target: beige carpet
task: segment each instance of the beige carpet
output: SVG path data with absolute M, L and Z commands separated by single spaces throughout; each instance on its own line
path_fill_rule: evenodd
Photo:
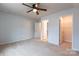
M 5 56 L 58 56 L 69 55 L 67 56 L 72 55 L 79 55 L 79 53 L 77 52 L 76 52 L 69 50 L 62 49 L 52 44 L 50 44 L 46 42 L 42 41 L 38 39 L 29 39 L 31 40 L 27 40 L 14 43 L 5 45 L 1 45 L 0 48 L 0 55 Z
M 61 48 L 70 49 L 72 48 L 72 43 L 70 42 L 64 42 L 61 44 Z

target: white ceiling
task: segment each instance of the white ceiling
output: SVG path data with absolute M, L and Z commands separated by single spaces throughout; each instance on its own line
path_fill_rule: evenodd
M 20 3 L 0 3 L 0 10 L 1 12 L 5 12 L 13 14 L 25 16 L 33 19 L 38 19 L 43 16 L 50 15 L 50 14 L 58 12 L 64 10 L 75 7 L 78 8 L 79 6 L 79 4 L 75 3 L 77 4 L 67 3 L 41 3 L 39 7 L 44 8 L 48 9 L 47 10 L 47 12 L 41 11 L 40 10 L 40 15 L 36 15 L 36 14 L 32 12 L 28 13 L 25 13 L 32 8 L 28 8 L 28 7 L 23 5 Z M 27 3 L 28 5 L 32 5 L 32 3 Z

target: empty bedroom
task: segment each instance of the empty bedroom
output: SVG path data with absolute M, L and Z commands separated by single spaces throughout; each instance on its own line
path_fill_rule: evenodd
M 79 3 L 0 3 L 0 56 L 79 56 L 79 26 L 78 27 L 79 23 Z

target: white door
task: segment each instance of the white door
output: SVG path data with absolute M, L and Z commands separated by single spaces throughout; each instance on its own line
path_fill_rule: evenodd
M 47 31 L 47 25 L 48 21 L 46 20 L 42 20 L 41 27 L 42 27 L 41 30 L 41 40 L 47 41 L 47 36 L 48 38 Z

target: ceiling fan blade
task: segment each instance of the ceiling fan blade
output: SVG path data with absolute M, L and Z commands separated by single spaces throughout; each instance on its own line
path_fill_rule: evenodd
M 34 8 L 24 3 L 22 3 L 22 5 L 32 8 Z
M 37 10 L 36 14 L 39 15 L 39 12 Z
M 37 3 L 38 7 L 40 4 L 41 3 Z
M 33 11 L 33 8 L 32 10 L 27 11 L 28 14 L 30 12 Z
M 47 11 L 47 9 L 37 8 L 36 9 L 44 11 Z

